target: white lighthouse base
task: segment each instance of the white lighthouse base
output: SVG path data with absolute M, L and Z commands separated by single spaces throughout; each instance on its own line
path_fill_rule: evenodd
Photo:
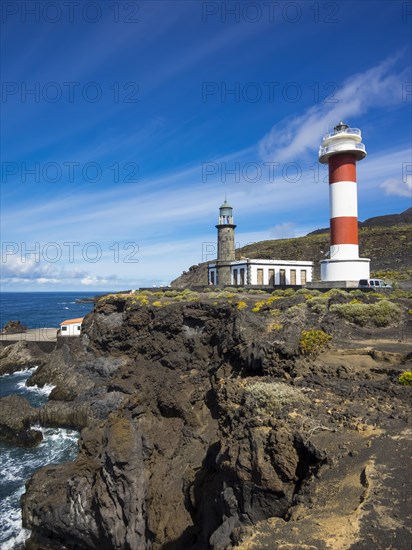
M 350 259 L 346 260 L 342 259 L 337 259 L 323 260 L 320 262 L 321 270 L 321 282 L 345 282 L 352 281 L 356 282 L 356 287 L 360 279 L 370 279 L 370 259 L 364 258 L 359 258 L 357 259 Z

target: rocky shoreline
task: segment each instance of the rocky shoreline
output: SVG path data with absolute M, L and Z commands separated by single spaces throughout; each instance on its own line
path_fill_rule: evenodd
M 41 357 L 41 364 L 28 383 L 55 386 L 46 405 L 35 411 L 14 396 L 0 406 L 0 436 L 15 444 L 29 437 L 35 423 L 81 429 L 78 456 L 74 462 L 39 469 L 28 483 L 22 503 L 24 525 L 32 534 L 25 547 L 30 550 L 78 549 L 163 550 L 320 548 L 409 548 L 411 540 L 410 523 L 410 479 L 407 466 L 411 388 L 398 383 L 399 374 L 412 368 L 410 348 L 411 318 L 408 299 L 395 300 L 398 314 L 381 327 L 375 321 L 359 326 L 338 315 L 335 306 L 364 299 L 337 291 L 321 298 L 309 293 L 286 292 L 275 297 L 223 294 L 217 298 L 207 294 L 169 301 L 167 296 L 140 297 L 106 296 L 84 320 L 81 338 L 60 338 L 54 351 Z M 301 336 L 312 329 L 329 333 L 332 341 L 315 352 L 306 353 Z M 381 298 L 365 295 L 366 303 L 376 305 Z

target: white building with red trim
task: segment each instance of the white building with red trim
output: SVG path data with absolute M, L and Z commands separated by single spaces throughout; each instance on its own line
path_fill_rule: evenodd
M 66 320 L 60 323 L 60 327 L 59 336 L 80 336 L 81 332 L 81 327 L 84 317 L 80 318 L 77 318 Z

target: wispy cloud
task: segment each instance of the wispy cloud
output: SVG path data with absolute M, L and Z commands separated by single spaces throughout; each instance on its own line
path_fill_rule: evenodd
M 352 76 L 343 83 L 342 88 L 335 94 L 334 103 L 320 103 L 313 106 L 301 115 L 283 120 L 273 126 L 271 130 L 259 143 L 261 157 L 267 160 L 283 162 L 296 159 L 315 149 L 319 142 L 319 138 L 336 124 L 340 120 L 362 115 L 373 108 L 391 105 L 402 105 L 402 84 L 406 79 L 406 71 L 397 72 L 393 70 L 397 58 L 393 57 L 366 71 Z
M 412 203 L 412 176 L 407 176 L 404 180 L 391 178 L 386 180 L 379 185 L 384 191 L 388 195 L 392 195 L 401 197 L 405 197 L 409 198 Z

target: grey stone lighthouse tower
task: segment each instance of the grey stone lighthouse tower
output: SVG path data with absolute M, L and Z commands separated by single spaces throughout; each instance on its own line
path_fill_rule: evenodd
M 218 233 L 218 250 L 216 266 L 217 272 L 217 284 L 221 286 L 227 286 L 231 284 L 231 267 L 230 262 L 235 261 L 235 230 L 236 226 L 233 222 L 233 208 L 225 201 L 219 210 L 219 222 L 216 226 Z

